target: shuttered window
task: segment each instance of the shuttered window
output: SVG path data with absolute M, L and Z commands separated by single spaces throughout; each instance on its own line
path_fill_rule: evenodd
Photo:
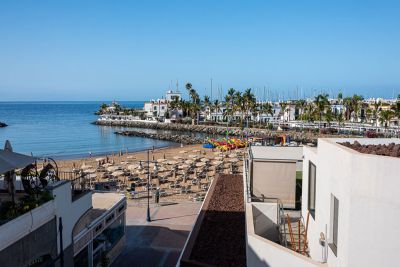
M 338 224 L 339 204 L 339 200 L 333 195 L 331 195 L 331 226 L 332 232 L 331 234 L 332 238 L 332 242 L 330 245 L 331 248 L 334 254 L 337 255 L 338 241 Z
M 315 219 L 315 215 L 316 195 L 316 166 L 310 160 L 309 162 L 309 166 L 308 185 L 308 209 L 313 218 Z

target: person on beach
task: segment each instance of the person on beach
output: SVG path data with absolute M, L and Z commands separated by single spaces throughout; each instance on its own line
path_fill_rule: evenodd
M 157 205 L 159 203 L 160 193 L 160 189 L 158 186 L 155 193 L 155 201 Z

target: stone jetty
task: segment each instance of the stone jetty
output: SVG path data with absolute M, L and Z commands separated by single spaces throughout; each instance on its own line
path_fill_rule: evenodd
M 160 134 L 162 133 L 153 134 L 147 133 L 141 131 L 137 131 L 129 130 L 130 131 L 114 132 L 117 134 L 127 136 L 132 136 L 141 137 L 159 140 L 176 142 L 188 145 L 195 144 L 201 144 L 205 141 L 204 140 L 199 138 L 193 137 L 186 135 Z
M 227 131 L 227 128 L 222 126 L 196 125 L 173 123 L 150 122 L 132 121 L 121 121 L 117 120 L 111 121 L 104 121 L 98 120 L 92 124 L 110 126 L 123 126 L 128 127 L 149 129 L 188 132 L 197 132 L 209 135 L 226 135 Z M 249 128 L 243 129 L 236 127 L 229 127 L 228 132 L 229 136 L 253 136 L 265 138 L 273 138 L 284 135 L 289 136 L 290 140 L 302 143 L 312 143 L 316 144 L 318 138 L 333 137 L 341 137 L 346 138 L 351 137 L 355 137 L 354 135 L 340 134 L 342 135 L 334 134 L 324 134 L 309 130 L 300 130 L 302 129 L 282 131 L 256 128 Z M 138 136 L 163 140 L 171 140 L 169 138 L 174 138 L 171 141 L 183 139 L 190 138 L 188 139 L 193 139 L 192 137 L 185 135 L 173 135 L 149 134 L 138 131 L 126 131 L 131 132 L 130 136 Z M 123 135 L 129 135 L 128 133 Z M 161 138 L 167 138 L 165 139 L 159 139 Z M 199 140 L 198 143 L 202 143 Z

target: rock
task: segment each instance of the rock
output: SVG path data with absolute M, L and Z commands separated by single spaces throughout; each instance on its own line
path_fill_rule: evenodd
M 361 153 L 376 155 L 387 156 L 396 157 L 400 157 L 400 144 L 391 143 L 387 145 L 377 144 L 379 145 L 362 145 L 358 142 L 356 141 L 352 144 L 348 142 L 338 143 L 340 144 L 355 150 Z
M 5 127 L 9 126 L 8 125 L 2 122 L 0 122 L 0 128 Z
M 204 140 L 194 137 L 193 137 L 186 135 L 182 135 L 162 134 L 158 134 L 160 133 L 155 134 L 151 134 L 139 131 L 135 131 L 131 130 L 132 131 L 115 132 L 115 134 L 117 134 L 127 136 L 133 136 L 147 138 L 160 140 L 169 141 L 185 144 L 202 144 Z
M 213 135 L 218 135 L 225 136 L 228 129 L 224 126 L 194 125 L 175 123 L 166 123 L 138 121 L 123 121 L 119 120 L 107 121 L 99 121 L 101 120 L 92 123 L 97 125 L 112 126 L 119 126 L 148 129 L 187 132 L 195 132 Z M 273 138 L 284 135 L 289 136 L 291 141 L 294 141 L 306 144 L 307 143 L 311 143 L 316 144 L 319 137 L 342 137 L 346 138 L 355 136 L 349 135 L 327 134 L 323 134 L 313 131 L 305 132 L 304 129 L 295 129 L 283 131 L 255 128 L 241 129 L 237 127 L 229 127 L 228 132 L 230 136 L 253 136 L 273 139 Z

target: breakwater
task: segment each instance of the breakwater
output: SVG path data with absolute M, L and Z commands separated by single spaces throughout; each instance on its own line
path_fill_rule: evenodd
M 289 136 L 291 140 L 302 143 L 312 143 L 316 144 L 318 138 L 331 137 L 339 138 L 340 137 L 355 137 L 354 135 L 336 134 L 324 134 L 313 131 L 300 129 L 283 131 L 265 129 L 255 128 L 251 128 L 241 129 L 237 127 L 230 127 L 228 128 L 220 126 L 199 125 L 195 125 L 172 123 L 161 123 L 133 121 L 120 121 L 116 120 L 112 121 L 100 121 L 100 120 L 93 123 L 97 125 L 114 126 L 119 126 L 139 128 L 170 131 L 191 132 L 196 132 L 203 133 L 207 135 L 226 135 L 228 130 L 229 136 L 255 136 L 265 138 L 273 138 L 284 135 Z M 184 135 L 152 134 L 148 134 L 138 131 L 126 131 L 132 134 L 125 133 L 124 135 L 138 136 L 162 140 L 174 141 L 179 139 L 170 140 L 169 138 L 176 138 L 178 136 L 186 136 Z M 167 138 L 169 139 L 159 139 L 161 138 Z M 163 137 L 164 135 L 168 137 Z
M 193 144 L 201 144 L 205 141 L 204 140 L 199 138 L 186 135 L 162 134 L 157 134 L 147 133 L 140 131 L 135 131 L 131 130 L 127 131 L 115 132 L 115 134 L 127 136 L 132 136 L 146 138 L 154 139 L 158 140 L 169 141 L 180 143 L 188 145 Z
M 0 122 L 0 128 L 5 127 L 9 126 L 8 125 L 2 122 Z

